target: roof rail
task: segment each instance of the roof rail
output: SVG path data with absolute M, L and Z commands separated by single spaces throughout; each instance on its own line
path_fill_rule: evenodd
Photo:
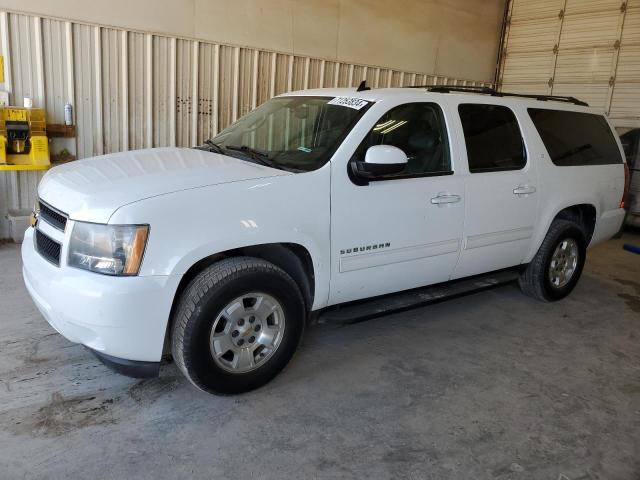
M 413 86 L 407 88 L 424 88 L 431 92 L 441 93 L 462 92 L 484 94 L 499 97 L 511 97 L 530 98 L 542 101 L 556 101 L 565 102 L 588 107 L 588 103 L 571 96 L 542 95 L 532 94 L 522 94 L 496 91 L 494 88 L 483 86 L 466 86 L 444 85 L 424 85 L 422 86 Z

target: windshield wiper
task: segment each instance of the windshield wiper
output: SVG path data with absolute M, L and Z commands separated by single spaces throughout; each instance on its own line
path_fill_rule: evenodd
M 224 154 L 224 148 L 220 145 L 212 141 L 211 139 L 208 139 L 204 142 L 207 146 L 209 151 L 221 154 Z
M 246 154 L 256 163 L 273 168 L 283 169 L 283 167 L 270 159 L 268 154 L 265 153 L 251 147 L 244 145 L 238 146 L 233 145 L 224 147 L 228 150 L 244 152 Z
M 207 146 L 195 147 L 201 149 L 205 149 L 212 152 L 224 154 L 228 151 L 235 151 L 243 153 L 253 162 L 265 166 L 282 170 L 297 172 L 305 171 L 294 167 L 281 164 L 270 159 L 269 155 L 261 151 L 245 145 L 238 146 L 234 145 L 226 146 L 213 142 L 210 138 L 204 142 Z

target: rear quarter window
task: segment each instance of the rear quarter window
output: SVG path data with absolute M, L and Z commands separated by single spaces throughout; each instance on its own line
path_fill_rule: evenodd
M 614 136 L 608 123 L 602 115 L 580 112 L 528 108 L 528 112 L 542 140 L 553 163 L 558 166 L 584 166 L 618 164 L 622 163 L 622 157 Z
M 458 108 L 463 129 L 465 140 L 469 169 L 471 173 L 492 172 L 523 169 L 526 164 L 526 153 L 522 136 L 515 116 L 512 110 L 504 106 L 487 104 L 460 104 Z

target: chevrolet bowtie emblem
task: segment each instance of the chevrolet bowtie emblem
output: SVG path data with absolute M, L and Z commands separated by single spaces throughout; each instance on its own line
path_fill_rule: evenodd
M 32 211 L 30 217 L 30 223 L 31 227 L 35 227 L 37 224 L 38 219 L 38 215 L 36 212 Z

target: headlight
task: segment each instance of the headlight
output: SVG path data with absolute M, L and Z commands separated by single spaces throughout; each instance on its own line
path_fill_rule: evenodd
M 74 267 L 104 274 L 121 276 L 132 275 L 137 275 L 141 264 L 147 240 L 149 229 L 148 225 L 109 225 L 80 222 L 75 222 L 71 236 L 68 252 L 68 265 Z

